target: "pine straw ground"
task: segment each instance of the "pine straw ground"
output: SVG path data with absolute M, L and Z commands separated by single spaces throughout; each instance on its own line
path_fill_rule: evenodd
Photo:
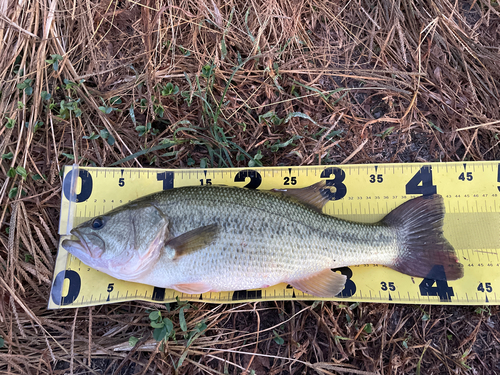
M 368 304 L 352 305 L 279 302 L 220 306 L 197 303 L 185 313 L 189 331 L 204 319 L 208 330 L 187 349 L 179 325 L 179 311 L 168 313 L 164 306 L 138 302 L 51 312 L 46 309 L 54 263 L 61 187 L 60 168 L 76 159 L 81 165 L 185 168 L 190 167 L 229 167 L 390 162 L 483 160 L 499 159 L 500 6 L 497 0 L 452 1 L 448 0 L 273 0 L 259 1 L 181 0 L 161 1 L 103 0 L 14 0 L 0 2 L 1 154 L 0 336 L 5 340 L 0 352 L 0 372 L 20 374 L 133 374 L 173 373 L 184 355 L 178 374 L 235 373 L 251 370 L 258 374 L 350 373 L 355 374 L 500 374 L 499 308 L 445 307 Z M 178 339 L 162 348 L 153 341 L 146 310 L 158 308 L 173 320 Z M 131 335 L 141 339 L 133 349 L 128 343 Z

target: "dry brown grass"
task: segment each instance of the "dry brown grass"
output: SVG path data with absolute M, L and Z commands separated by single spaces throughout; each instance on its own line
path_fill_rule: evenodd
M 73 161 L 62 153 L 73 155 L 83 165 L 118 165 L 178 168 L 205 163 L 209 166 L 290 165 L 384 162 L 491 160 L 500 159 L 500 6 L 496 0 L 460 1 L 439 0 L 265 1 L 174 0 L 170 1 L 23 0 L 0 2 L 0 62 L 1 98 L 0 155 L 5 155 L 0 166 L 0 335 L 6 342 L 0 350 L 0 372 L 11 374 L 86 373 L 127 374 L 172 373 L 182 354 L 187 354 L 178 373 L 235 373 L 251 370 L 260 373 L 494 374 L 500 372 L 499 309 L 363 304 L 350 307 L 331 302 L 319 305 L 286 302 L 217 306 L 198 303 L 187 312 L 188 329 L 204 319 L 209 329 L 186 350 L 182 335 L 162 349 L 152 341 L 146 309 L 166 307 L 139 302 L 63 311 L 46 310 L 55 255 L 62 166 Z M 61 101 L 79 100 L 80 114 L 61 111 Z M 181 90 L 175 95 L 161 95 L 161 88 L 170 82 Z M 140 137 L 135 128 L 150 122 L 154 131 Z M 82 138 L 107 131 L 116 141 Z M 62 57 L 57 70 L 46 60 L 57 54 Z M 133 349 L 127 343 L 131 336 L 143 338 Z M 274 330 L 285 340 L 283 345 L 276 344 Z M 179 331 L 177 313 L 168 313 Z M 98 106 L 115 108 L 107 115 Z M 51 95 L 50 101 L 41 98 L 44 91 Z M 120 97 L 122 102 L 111 104 L 112 97 Z M 33 181 L 35 173 L 46 179 Z M 129 114 L 134 107 L 135 121 Z

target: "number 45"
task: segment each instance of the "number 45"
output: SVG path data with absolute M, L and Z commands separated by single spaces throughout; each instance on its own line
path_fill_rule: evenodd
M 472 181 L 473 177 L 472 172 L 463 172 L 458 176 L 459 180 L 463 181 L 467 180 L 468 181 Z
M 492 287 L 490 282 L 484 283 L 484 285 L 483 287 L 483 283 L 480 283 L 477 288 L 478 291 L 483 292 L 492 292 Z

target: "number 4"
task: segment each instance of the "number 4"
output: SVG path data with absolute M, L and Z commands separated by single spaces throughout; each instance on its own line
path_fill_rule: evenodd
M 425 196 L 432 195 L 437 193 L 437 187 L 433 184 L 432 175 L 432 166 L 423 166 L 406 185 L 406 194 L 421 194 Z
M 454 294 L 453 288 L 449 286 L 446 280 L 445 276 L 444 267 L 441 265 L 435 265 L 431 270 L 427 276 L 419 285 L 421 295 L 426 296 L 439 296 L 442 303 L 443 302 L 450 302 L 451 298 Z

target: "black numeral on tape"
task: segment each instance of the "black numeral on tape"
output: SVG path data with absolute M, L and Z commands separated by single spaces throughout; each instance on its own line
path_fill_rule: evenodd
M 252 299 L 261 299 L 262 297 L 262 291 L 260 290 L 252 291 L 244 290 L 241 290 L 233 292 L 232 300 L 234 301 Z
M 200 180 L 200 184 L 201 186 L 206 185 L 212 185 L 212 180 L 210 179 L 200 179 L 199 182 Z
M 491 293 L 492 291 L 493 290 L 490 282 L 485 282 L 487 283 L 480 283 L 477 288 L 478 291 L 483 292 L 487 292 Z
M 81 180 L 81 191 L 77 194 L 76 198 L 76 202 L 79 203 L 84 202 L 91 196 L 93 187 L 93 182 L 92 177 L 87 170 L 79 169 L 78 178 L 82 179 Z M 67 200 L 71 200 L 71 181 L 73 176 L 74 170 L 68 172 L 65 177 L 63 183 L 63 189 L 64 195 Z
M 163 301 L 165 298 L 165 288 L 154 287 L 152 295 L 152 299 L 155 301 Z
M 385 291 L 389 290 L 391 291 L 395 291 L 396 289 L 394 282 L 386 282 L 382 281 L 381 284 L 381 290 Z
M 166 190 L 173 189 L 174 185 L 174 173 L 172 172 L 164 172 L 160 173 L 157 173 L 157 181 L 163 181 L 163 190 Z
M 262 177 L 259 172 L 252 170 L 245 170 L 239 172 L 235 175 L 234 182 L 245 182 L 247 177 L 250 178 L 250 182 L 243 187 L 251 189 L 256 189 L 261 185 L 262 181 Z
M 350 297 L 356 293 L 356 287 L 355 283 L 351 280 L 352 274 L 353 276 L 352 270 L 348 267 L 340 267 L 342 268 L 332 269 L 332 271 L 339 271 L 343 276 L 344 274 L 347 278 L 346 283 L 344 289 L 336 296 L 339 297 Z
M 497 182 L 500 183 L 500 163 L 498 166 L 497 178 Z M 497 188 L 500 192 L 500 186 L 497 186 Z
M 421 194 L 425 196 L 432 195 L 437 193 L 437 189 L 432 180 L 432 166 L 423 166 L 406 185 L 406 194 Z
M 369 182 L 372 183 L 376 183 L 374 182 L 381 183 L 383 182 L 383 176 L 380 174 L 374 175 L 376 174 L 371 174 L 370 177 Z
M 334 167 L 329 167 L 322 171 L 321 178 L 326 178 L 326 185 L 331 186 L 335 188 L 335 192 L 333 192 L 329 189 L 326 188 L 321 190 L 321 194 L 326 197 L 330 200 L 338 200 L 343 198 L 347 193 L 347 187 L 343 182 L 346 176 L 344 171 L 342 169 Z M 334 178 L 330 179 L 333 174 Z
M 428 274 L 419 285 L 421 295 L 426 296 L 439 296 L 442 303 L 443 302 L 450 302 L 451 298 L 454 294 L 453 288 L 448 285 L 445 274 L 444 267 L 441 265 L 435 265 Z
M 66 270 L 58 273 L 54 281 L 51 294 L 51 297 L 54 303 L 61 306 L 68 305 L 72 303 L 77 299 L 81 289 L 81 278 L 79 274 L 75 271 L 71 270 Z M 62 292 L 65 278 L 69 280 L 69 286 L 67 295 L 63 297 Z
M 472 172 L 463 172 L 459 175 L 458 179 L 462 181 L 472 181 L 473 179 L 473 177 Z

